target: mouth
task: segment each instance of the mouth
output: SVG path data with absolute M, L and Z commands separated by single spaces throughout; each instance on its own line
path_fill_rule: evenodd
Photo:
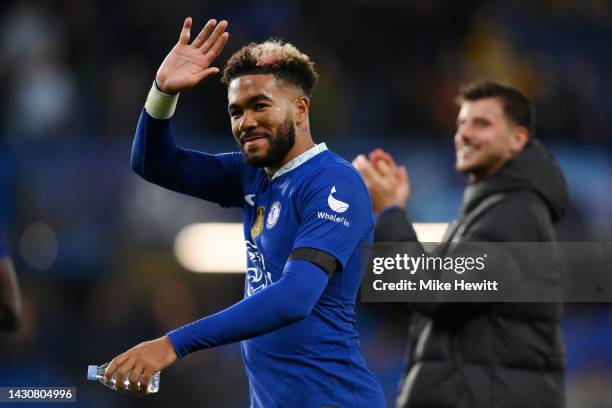
M 257 135 L 252 135 L 246 136 L 240 139 L 240 144 L 244 146 L 246 144 L 249 142 L 250 142 L 261 139 L 267 138 L 267 136 L 262 134 L 255 134 Z
M 479 147 L 471 145 L 463 145 L 458 149 L 458 153 L 461 155 L 466 155 L 476 151 L 480 148 Z
M 265 147 L 266 140 L 268 140 L 268 136 L 264 134 L 253 134 L 244 137 L 240 139 L 240 143 L 242 150 L 245 154 L 254 154 L 259 151 L 262 151 Z

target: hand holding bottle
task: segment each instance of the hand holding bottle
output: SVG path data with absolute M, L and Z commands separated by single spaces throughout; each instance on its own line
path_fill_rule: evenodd
M 143 395 L 147 394 L 149 384 L 155 373 L 169 366 L 175 362 L 177 358 L 176 353 L 167 335 L 154 340 L 141 343 L 114 358 L 107 367 L 104 375 L 106 383 L 110 383 L 114 378 L 116 389 L 124 393 L 126 389 L 125 384 L 126 377 L 129 381 L 129 390 L 138 395 Z

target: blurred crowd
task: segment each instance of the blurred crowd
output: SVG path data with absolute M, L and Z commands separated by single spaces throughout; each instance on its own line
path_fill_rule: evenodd
M 103 362 L 127 348 L 237 301 L 242 295 L 242 275 L 196 275 L 179 267 L 172 252 L 173 240 L 181 227 L 199 221 L 240 221 L 241 213 L 162 190 L 135 177 L 129 167 L 131 136 L 160 61 L 177 40 L 184 16 L 192 16 L 197 31 L 209 17 L 229 19 L 230 39 L 218 65 L 243 44 L 278 36 L 294 44 L 314 59 L 321 79 L 313 95 L 311 118 L 313 136 L 349 159 L 380 145 L 393 153 L 409 170 L 414 191 L 409 210 L 415 221 L 448 221 L 455 216 L 464 180 L 453 172 L 452 138 L 457 111 L 453 99 L 462 82 L 482 77 L 506 81 L 524 90 L 535 101 L 538 136 L 555 152 L 569 182 L 573 207 L 558 231 L 563 241 L 612 240 L 612 53 L 608 50 L 612 32 L 612 3 L 606 0 L 545 0 L 522 2 L 471 0 L 361 0 L 329 2 L 265 0 L 153 2 L 129 0 L 116 5 L 96 0 L 3 1 L 0 5 L 0 171 L 0 222 L 21 278 L 26 312 L 23 327 L 15 336 L 0 335 L 0 385 L 77 385 L 78 406 L 140 406 L 143 402 L 85 382 L 86 365 Z M 568 305 L 564 328 L 567 342 L 569 407 L 610 407 L 610 388 L 605 386 L 612 376 L 612 311 L 607 305 Z M 236 344 L 195 354 L 162 375 L 160 395 L 146 400 L 147 406 L 188 406 L 246 406 L 248 389 Z M 175 120 L 181 144 L 211 151 L 234 150 L 227 111 L 225 86 L 215 79 L 181 96 Z M 385 309 L 363 303 L 357 311 L 363 349 L 392 402 L 401 369 L 405 326 L 400 317 L 390 320 Z

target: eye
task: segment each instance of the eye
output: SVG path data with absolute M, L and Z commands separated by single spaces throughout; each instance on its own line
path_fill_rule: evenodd
M 237 118 L 241 116 L 242 115 L 242 111 L 239 111 L 235 110 L 237 111 L 232 111 L 230 112 L 230 116 L 233 118 Z
M 264 103 L 258 103 L 254 106 L 255 110 L 260 110 L 265 109 L 268 105 Z

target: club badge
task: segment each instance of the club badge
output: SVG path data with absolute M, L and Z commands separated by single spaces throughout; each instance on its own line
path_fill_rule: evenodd
M 267 218 L 266 224 L 266 228 L 269 229 L 273 228 L 276 224 L 279 218 L 281 209 L 281 205 L 279 201 L 275 201 L 277 202 L 274 202 L 269 211 Z

